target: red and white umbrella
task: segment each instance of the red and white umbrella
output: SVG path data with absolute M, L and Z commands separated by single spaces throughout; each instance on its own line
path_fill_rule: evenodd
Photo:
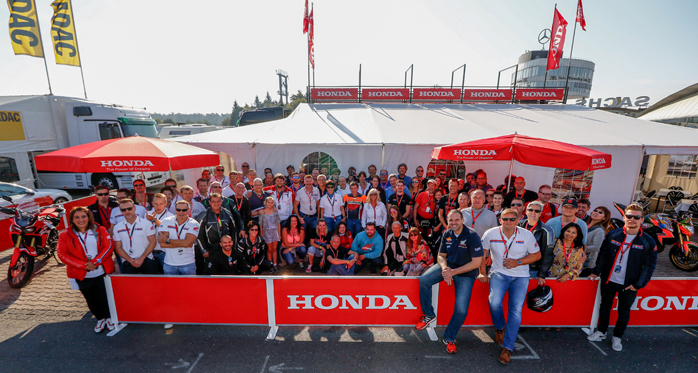
M 123 172 L 161 172 L 193 168 L 214 166 L 220 163 L 218 154 L 209 150 L 182 143 L 138 136 L 106 140 L 71 147 L 40 155 L 34 158 L 37 170 L 68 172 L 102 173 Z

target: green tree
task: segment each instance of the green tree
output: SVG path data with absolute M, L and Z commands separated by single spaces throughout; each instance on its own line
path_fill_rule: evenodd
M 233 110 L 231 116 L 230 125 L 236 126 L 240 116 L 240 112 L 243 110 L 242 106 L 241 108 L 235 99 L 233 106 Z
M 163 120 L 163 123 L 171 124 L 174 125 L 175 124 L 174 120 L 170 118 L 167 118 Z
M 259 99 L 258 95 L 256 95 L 255 98 L 254 102 L 254 106 L 257 110 L 258 109 L 263 107 L 262 103 Z
M 288 107 L 291 111 L 295 110 L 296 107 L 301 103 L 307 103 L 307 101 L 305 96 L 300 90 L 295 94 L 291 95 L 290 99 L 291 101 Z

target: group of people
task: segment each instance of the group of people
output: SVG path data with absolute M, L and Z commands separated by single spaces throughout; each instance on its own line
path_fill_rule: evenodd
M 387 276 L 420 276 L 420 292 L 423 315 L 416 329 L 426 329 L 436 318 L 431 303 L 431 286 L 441 281 L 456 287 L 456 305 L 443 339 L 449 353 L 456 352 L 455 337 L 466 317 L 473 283 L 477 280 L 490 285 L 489 303 L 498 343 L 504 346 L 498 361 L 508 365 L 517 335 L 530 277 L 543 287 L 547 278 L 562 283 L 585 276 L 602 278 L 602 298 L 598 329 L 589 340 L 605 339 L 614 296 L 619 295 L 618 319 L 612 340 L 614 350 L 622 350 L 621 339 L 638 289 L 644 287 L 652 276 L 656 260 L 655 241 L 641 231 L 642 207 L 630 204 L 624 213 L 625 229 L 611 230 L 609 209 L 599 205 L 588 214 L 591 204 L 588 199 L 565 198 L 560 206 L 551 202 L 552 190 L 548 184 L 540 186 L 537 193 L 527 189 L 524 177 L 512 177 L 511 187 L 492 188 L 483 169 L 467 175 L 466 180 L 449 179 L 443 170 L 433 179 L 424 178 L 424 167 L 418 166 L 414 177 L 406 176 L 407 165 L 399 164 L 396 175 L 369 165 L 368 173 L 350 168 L 347 177 L 321 174 L 317 168 L 310 173 L 288 166 L 286 175 L 266 170 L 263 180 L 244 162 L 241 170 L 225 174 L 224 166 L 216 166 L 214 176 L 207 169 L 196 183 L 196 189 L 168 179 L 159 194 L 146 193 L 143 180 L 134 181 L 134 190 L 118 189 L 115 201 L 106 186 L 95 187 L 97 202 L 89 207 L 74 207 L 69 216 L 70 228 L 60 235 L 58 255 L 68 266 L 68 277 L 75 279 L 97 321 L 96 332 L 112 328 L 102 278 L 116 269 L 111 257 L 115 251 L 120 273 L 182 275 L 224 275 L 274 273 L 284 266 L 339 276 L 358 274 L 364 267 Z M 508 320 L 503 315 L 503 297 L 509 293 Z

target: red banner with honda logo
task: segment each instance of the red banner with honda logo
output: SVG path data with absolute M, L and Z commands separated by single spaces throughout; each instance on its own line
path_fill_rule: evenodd
M 546 70 L 551 70 L 559 68 L 559 62 L 561 58 L 565 40 L 567 21 L 562 16 L 556 8 L 555 10 L 552 31 L 549 47 Z
M 443 101 L 460 100 L 461 96 L 461 89 L 445 88 L 414 88 L 412 98 L 413 101 Z
M 630 325 L 639 326 L 654 326 L 658 325 L 675 326 L 692 326 L 698 324 L 698 278 L 687 278 L 685 279 L 651 279 L 646 287 L 641 289 L 637 293 L 636 300 L 631 308 Z M 612 308 L 610 325 L 614 325 L 617 319 L 617 297 Z
M 548 89 L 525 89 L 521 88 L 516 90 L 515 100 L 534 100 L 559 101 L 563 100 L 564 96 L 564 88 Z
M 359 95 L 358 92 L 358 88 L 311 88 L 311 100 L 328 100 L 337 101 L 354 100 L 358 100 Z
M 419 299 L 419 279 L 406 279 L 397 277 L 389 278 L 297 278 L 287 277 L 274 280 L 274 299 L 277 325 L 414 325 L 422 314 Z
M 410 93 L 408 88 L 382 88 L 370 89 L 366 88 L 362 90 L 361 95 L 361 99 L 365 101 L 386 100 L 395 101 L 410 100 Z
M 512 100 L 513 93 L 511 89 L 465 89 L 463 96 L 463 101 L 508 101 Z

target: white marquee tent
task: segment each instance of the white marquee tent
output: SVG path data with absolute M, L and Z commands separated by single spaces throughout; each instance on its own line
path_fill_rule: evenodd
M 644 154 L 698 154 L 698 130 L 640 120 L 586 107 L 570 105 L 454 104 L 328 104 L 302 104 L 287 118 L 276 121 L 176 138 L 175 140 L 228 154 L 238 165 L 245 161 L 258 170 L 267 167 L 285 174 L 286 165 L 292 164 L 297 168 L 309 153 L 321 151 L 333 156 L 344 176 L 351 165 L 363 171 L 370 163 L 396 174 L 397 165 L 403 162 L 409 166 L 408 175 L 413 175 L 416 166 L 429 164 L 432 147 L 518 133 L 524 135 L 565 142 L 609 153 L 614 157 L 611 169 L 595 171 L 590 197 L 593 206 L 602 205 L 608 206 L 614 201 L 628 203 L 634 194 L 640 168 Z M 515 163 L 513 174 L 526 177 L 528 188 L 534 190 L 541 184 L 551 184 L 554 170 Z M 488 173 L 489 182 L 494 185 L 500 184 L 508 171 L 508 162 L 466 162 L 467 173 L 483 167 Z

